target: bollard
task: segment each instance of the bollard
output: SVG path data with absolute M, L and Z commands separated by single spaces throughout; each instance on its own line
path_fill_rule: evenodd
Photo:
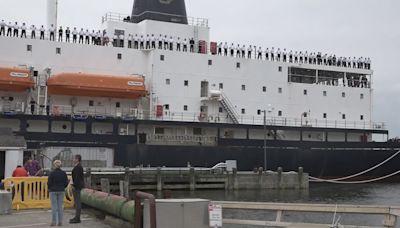
M 91 190 L 92 186 L 92 179 L 91 168 L 86 168 L 85 183 L 86 188 L 90 188 Z
M 161 191 L 163 190 L 163 186 L 162 177 L 161 169 L 159 166 L 157 169 L 157 191 Z
M 282 184 L 281 186 L 282 182 L 282 177 L 283 179 L 282 175 L 283 169 L 282 167 L 278 167 L 277 172 L 277 177 L 278 183 L 277 185 L 278 189 L 282 189 Z
M 129 185 L 128 182 L 120 180 L 122 181 L 118 182 L 120 183 L 120 196 L 125 198 L 130 199 L 129 189 Z
M 304 172 L 303 167 L 299 167 L 298 170 L 298 177 L 299 185 L 299 189 L 303 189 L 303 178 Z
M 110 184 L 109 179 L 103 178 L 101 178 L 101 191 L 105 193 L 110 193 Z
M 190 177 L 190 190 L 193 191 L 196 189 L 195 172 L 195 171 L 193 167 L 192 168 L 191 166 L 189 175 Z

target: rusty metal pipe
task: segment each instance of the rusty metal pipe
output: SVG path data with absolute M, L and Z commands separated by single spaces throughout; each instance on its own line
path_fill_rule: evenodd
M 155 199 L 154 195 L 148 193 L 137 191 L 135 193 L 135 224 L 134 228 L 142 228 L 143 223 L 142 222 L 143 211 L 141 203 L 142 199 L 148 199 L 149 201 L 150 221 L 150 228 L 157 228 L 156 221 L 156 208 Z

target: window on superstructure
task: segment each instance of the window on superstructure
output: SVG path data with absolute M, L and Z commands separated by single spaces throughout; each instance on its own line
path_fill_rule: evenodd
M 278 68 L 278 72 L 282 72 L 282 66 L 279 66 Z
M 170 81 L 172 81 L 170 79 L 166 79 L 166 85 L 170 85 Z
M 160 55 L 160 61 L 164 61 L 165 60 L 165 56 L 164 55 Z
M 345 120 L 346 118 L 346 114 L 342 114 L 342 119 Z
M 261 115 L 261 110 L 259 108 L 257 111 L 257 115 Z
M 56 54 L 61 54 L 61 48 L 57 47 L 59 48 L 56 48 Z
M 326 119 L 327 117 L 327 113 L 323 113 L 323 118 Z
M 189 81 L 188 80 L 184 80 L 184 86 L 189 86 Z
M 360 99 L 364 99 L 364 94 L 360 94 Z
M 202 133 L 202 128 L 193 128 L 193 135 L 202 135 L 203 131 Z
M 120 108 L 121 107 L 120 102 L 116 102 L 116 108 Z
M 281 117 L 282 115 L 282 111 L 278 111 L 278 116 Z
M 304 90 L 303 93 L 305 95 L 307 95 L 308 91 L 306 90 Z
M 263 86 L 262 89 L 263 92 L 267 92 L 267 87 L 265 86 Z
M 241 113 L 244 114 L 246 114 L 246 110 L 245 109 L 241 109 Z
M 344 92 L 342 92 L 342 97 L 345 98 L 346 97 L 346 93 Z
M 184 105 L 183 109 L 184 111 L 188 111 L 188 106 L 186 105 Z
M 33 70 L 33 76 L 36 77 L 37 77 L 39 73 L 38 72 L 36 69 L 34 72 Z
M 219 107 L 219 113 L 222 113 L 223 112 L 223 108 L 221 107 Z
M 208 60 L 208 65 L 211 66 L 212 64 L 212 60 Z
M 241 87 L 242 91 L 245 91 L 246 89 L 246 85 L 242 85 Z
M 236 64 L 236 68 L 239 68 L 237 69 L 241 68 L 241 66 L 240 62 L 237 62 Z
M 164 107 L 165 110 L 169 110 L 170 107 L 169 104 L 165 104 Z
M 360 120 L 364 120 L 364 116 L 362 114 L 360 117 Z
M 288 82 L 297 83 L 311 84 L 315 84 L 316 83 L 316 79 L 317 71 L 313 69 L 308 69 L 300 68 L 290 67 L 288 71 Z
M 278 88 L 278 93 L 282 94 L 280 93 L 282 93 L 282 88 Z
M 32 45 L 27 45 L 27 50 L 28 52 L 32 52 Z
M 120 53 L 117 54 L 117 59 L 120 60 L 122 59 L 122 54 Z
M 89 100 L 89 105 L 90 107 L 94 106 L 94 101 L 93 100 Z
M 165 129 L 160 127 L 156 127 L 155 130 L 155 134 L 164 134 L 165 130 Z
M 325 96 L 327 96 L 327 91 L 323 91 L 323 96 L 327 97 Z
M 219 89 L 223 89 L 223 83 L 219 83 Z

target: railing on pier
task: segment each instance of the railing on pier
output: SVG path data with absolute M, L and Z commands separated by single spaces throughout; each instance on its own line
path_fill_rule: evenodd
M 12 192 L 12 205 L 13 209 L 44 209 L 51 208 L 51 205 L 48 188 L 48 177 L 14 177 L 12 178 L 7 178 L 3 180 L 4 186 L 6 191 Z M 69 185 L 65 193 L 64 202 L 64 206 L 68 208 L 72 208 L 74 203 L 73 199 L 71 186 Z
M 102 23 L 104 23 L 108 21 L 113 21 L 120 22 L 125 20 L 129 17 L 131 17 L 131 15 L 123 14 L 112 12 L 107 12 L 102 18 Z M 204 18 L 186 17 L 187 19 L 188 25 L 207 28 L 208 26 L 208 19 Z M 146 13 L 154 13 L 168 16 L 183 17 L 179 15 L 173 15 L 164 13 L 154 12 L 143 12 Z M 142 15 L 138 15 L 139 18 Z
M 246 219 L 223 218 L 223 223 L 226 224 L 246 225 L 257 226 L 290 227 L 343 227 L 350 228 L 361 227 L 365 228 L 374 227 L 396 227 L 397 219 L 400 215 L 400 207 L 384 206 L 369 206 L 347 205 L 310 204 L 269 203 L 260 203 L 238 202 L 231 202 L 217 201 L 211 203 L 213 204 L 222 205 L 223 210 L 241 211 L 240 215 L 246 215 L 244 211 L 251 212 L 251 214 L 259 212 L 267 212 L 276 213 L 273 220 L 265 221 Z M 328 216 L 332 222 L 323 224 L 322 225 L 320 220 L 319 223 L 312 223 L 313 221 L 305 223 L 284 221 L 285 219 L 285 213 L 302 213 L 300 214 L 321 213 Z M 382 226 L 359 224 L 347 225 L 341 224 L 341 219 L 340 215 L 360 215 L 367 216 L 376 215 L 382 218 Z

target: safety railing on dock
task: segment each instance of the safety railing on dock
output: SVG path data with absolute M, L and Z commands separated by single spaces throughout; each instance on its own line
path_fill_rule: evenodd
M 51 205 L 48 188 L 48 177 L 15 177 L 11 178 L 7 178 L 3 181 L 5 190 L 12 193 L 12 205 L 13 209 L 44 209 L 51 208 Z M 64 202 L 64 207 L 70 208 L 74 205 L 71 186 L 68 186 L 65 193 Z
M 361 227 L 365 228 L 380 227 L 396 227 L 398 217 L 400 216 L 400 207 L 386 206 L 369 206 L 347 205 L 312 204 L 300 204 L 278 203 L 260 203 L 238 202 L 231 202 L 217 201 L 211 203 L 214 204 L 221 205 L 224 211 L 224 214 L 247 215 L 248 217 L 239 219 L 231 217 L 223 217 L 223 224 L 247 225 L 252 226 L 295 227 L 343 227 L 350 228 Z M 346 215 L 352 216 L 357 215 L 370 217 L 373 216 L 379 216 L 373 221 L 380 223 L 382 220 L 382 225 L 370 224 L 341 224 L 341 216 Z M 299 213 L 303 216 L 298 216 L 303 219 L 311 216 L 305 216 L 303 215 L 312 213 L 325 214 L 330 222 L 328 223 L 321 222 L 321 219 L 313 224 L 312 220 L 307 222 L 289 221 L 291 217 L 293 221 L 294 216 L 284 216 L 290 213 Z M 261 221 L 261 220 L 250 219 L 252 216 L 254 219 L 254 214 L 259 212 L 262 213 L 268 212 L 275 213 L 275 215 L 266 220 Z M 241 211 L 238 213 L 225 213 L 228 210 Z M 361 221 L 367 223 L 369 219 L 365 219 Z

